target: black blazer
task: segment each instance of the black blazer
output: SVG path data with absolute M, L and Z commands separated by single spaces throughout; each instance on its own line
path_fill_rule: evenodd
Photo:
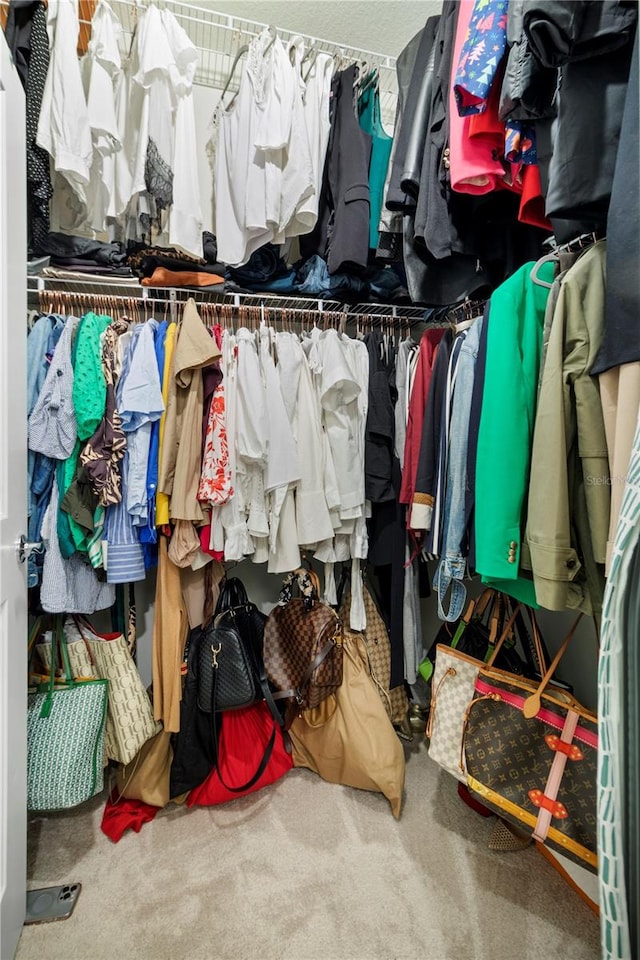
M 323 185 L 320 199 L 318 223 L 313 233 L 301 239 L 302 256 L 306 258 L 317 253 L 327 261 L 329 272 L 333 274 L 348 270 L 366 268 L 368 259 L 370 203 L 369 188 L 369 165 L 373 139 L 360 128 L 354 102 L 355 64 L 333 77 L 331 93 L 331 127 L 323 177 Z

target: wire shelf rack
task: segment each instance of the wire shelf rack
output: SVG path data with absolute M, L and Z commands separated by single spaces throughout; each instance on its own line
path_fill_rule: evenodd
M 173 13 L 198 50 L 199 61 L 195 79 L 197 84 L 223 90 L 238 49 L 260 33 L 268 24 L 228 15 L 211 9 L 208 5 L 188 4 L 179 0 L 155 0 L 156 5 Z M 338 44 L 328 40 L 283 29 L 274 24 L 282 41 L 286 43 L 295 36 L 302 37 L 306 45 L 349 61 L 358 61 L 378 70 L 382 122 L 389 132 L 393 129 L 397 97 L 396 58 L 386 54 Z M 137 21 L 144 11 L 146 4 L 136 0 L 107 0 L 122 24 L 127 45 L 130 45 Z M 237 71 L 228 88 L 232 91 L 237 90 L 241 71 Z M 81 24 L 89 24 L 87 20 L 81 20 Z

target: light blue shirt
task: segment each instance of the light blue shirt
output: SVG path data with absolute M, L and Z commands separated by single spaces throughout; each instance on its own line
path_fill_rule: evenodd
M 155 348 L 155 333 L 159 322 L 152 319 L 134 327 L 132 339 L 125 357 L 116 395 L 117 406 L 122 422 L 122 427 L 127 435 L 128 465 L 126 508 L 137 526 L 146 524 L 148 511 L 147 478 L 149 452 L 152 424 L 159 419 L 164 411 L 164 406 Z

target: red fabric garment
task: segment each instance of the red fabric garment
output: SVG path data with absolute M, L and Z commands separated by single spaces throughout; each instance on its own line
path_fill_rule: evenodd
M 225 712 L 222 716 L 222 726 L 219 738 L 219 765 L 225 782 L 231 786 L 239 785 L 247 782 L 257 770 L 272 732 L 274 722 L 266 702 L 258 702 L 245 709 Z M 186 802 L 188 806 L 199 805 L 212 805 L 226 802 L 257 791 L 274 782 L 287 773 L 293 767 L 293 759 L 286 749 L 281 731 L 278 727 L 272 754 L 262 775 L 252 787 L 240 793 L 231 791 L 224 787 L 215 768 L 201 785 L 192 789 Z
M 545 229 L 552 233 L 554 229 L 545 214 L 545 201 L 542 189 L 538 164 L 522 164 L 522 194 L 518 218 L 520 222 Z
M 101 828 L 104 834 L 116 844 L 127 830 L 132 829 L 138 834 L 144 824 L 153 820 L 157 814 L 162 808 L 150 805 L 138 800 L 123 798 L 118 800 L 115 790 L 107 799 L 101 824 Z
M 494 79 L 486 103 L 486 108 L 482 113 L 471 116 L 459 116 L 453 81 L 450 86 L 449 97 L 449 164 L 451 187 L 455 192 L 480 195 L 502 188 L 505 175 L 505 170 L 501 159 L 504 155 L 505 125 L 498 117 L 501 83 L 504 68 L 500 66 Z M 452 62 L 454 74 L 465 42 L 474 7 L 472 2 L 459 3 L 459 9 Z
M 212 524 L 208 523 L 198 529 L 201 546 L 202 551 L 210 556 L 215 560 L 222 563 L 224 560 L 224 552 L 211 549 L 209 545 L 210 541 L 211 525 Z
M 401 488 L 399 502 L 405 504 L 412 504 L 421 443 L 425 408 L 437 346 L 445 332 L 444 328 L 427 329 L 420 340 L 418 357 L 409 404 Z

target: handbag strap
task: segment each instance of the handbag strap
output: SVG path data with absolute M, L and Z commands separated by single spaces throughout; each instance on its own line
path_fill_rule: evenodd
M 472 614 L 475 613 L 479 618 L 483 615 L 490 602 L 495 600 L 496 592 L 493 588 L 486 588 L 476 600 L 471 602 L 474 606 L 474 610 L 472 610 Z
M 235 577 L 229 578 L 225 577 L 220 584 L 219 594 L 214 613 L 214 618 L 226 610 L 245 605 L 249 603 L 248 597 L 245 586 L 240 579 Z
M 50 715 L 53 705 L 56 665 L 56 647 L 59 647 L 62 667 L 64 672 L 66 685 L 70 687 L 75 687 L 75 681 L 72 675 L 63 630 L 63 618 L 60 614 L 55 619 L 52 637 L 51 661 L 46 693 L 40 712 L 40 718 L 46 718 Z
M 275 699 L 295 698 L 300 704 L 303 699 L 303 691 L 309 683 L 314 672 L 322 663 L 329 654 L 335 645 L 335 636 L 332 636 L 316 655 L 309 665 L 302 678 L 298 687 L 278 692 L 273 695 Z
M 274 719 L 271 734 L 266 746 L 262 757 L 255 772 L 245 784 L 235 787 L 227 784 L 223 777 L 220 767 L 218 747 L 219 743 L 218 714 L 214 708 L 211 712 L 211 721 L 213 741 L 215 752 L 215 769 L 222 785 L 230 792 L 242 792 L 249 789 L 255 785 L 263 774 L 270 760 L 276 740 L 278 726 Z M 213 688 L 213 703 L 215 706 L 215 691 L 217 684 L 218 671 L 214 671 Z
M 494 647 L 490 657 L 486 664 L 487 668 L 492 668 L 504 643 L 511 633 L 513 625 L 521 609 L 521 604 L 517 604 L 510 617 L 505 625 L 499 638 Z
M 574 622 L 549 667 L 543 677 L 536 691 L 527 698 L 523 707 L 523 715 L 528 719 L 534 718 L 539 712 L 541 708 L 541 697 L 552 677 L 570 642 L 574 635 L 583 614 L 581 612 Z
M 280 594 L 278 604 L 285 607 L 293 598 L 293 587 L 296 583 L 302 596 L 304 603 L 306 609 L 311 609 L 316 602 L 318 602 L 320 595 L 320 582 L 318 577 L 314 570 L 301 567 L 289 574 L 284 580 Z
M 538 668 L 542 677 L 546 673 L 549 656 L 533 608 L 526 606 L 523 609 L 527 612 L 531 623 L 533 636 L 533 641 Z M 521 642 L 525 648 L 524 638 L 521 636 Z M 522 619 L 521 624 L 524 628 L 524 622 Z M 520 619 L 516 622 L 520 624 Z M 526 636 L 528 640 L 528 632 Z M 524 652 L 528 652 L 526 648 Z

